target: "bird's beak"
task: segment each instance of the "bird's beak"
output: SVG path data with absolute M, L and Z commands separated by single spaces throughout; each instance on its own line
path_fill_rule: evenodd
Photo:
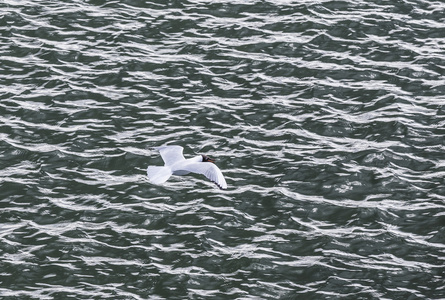
M 210 158 L 208 158 L 208 162 L 214 163 L 216 161 L 214 159 Z

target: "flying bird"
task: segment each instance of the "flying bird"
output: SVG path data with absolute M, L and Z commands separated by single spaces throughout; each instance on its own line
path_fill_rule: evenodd
M 227 189 L 227 184 L 221 170 L 214 164 L 214 160 L 205 155 L 198 155 L 192 158 L 185 159 L 183 155 L 183 147 L 179 146 L 163 146 L 159 147 L 153 147 L 153 149 L 158 150 L 164 162 L 164 166 L 148 166 L 147 173 L 150 182 L 156 184 L 161 184 L 167 181 L 171 175 L 185 175 L 191 173 L 196 173 L 205 175 L 209 180 L 213 182 L 221 189 Z

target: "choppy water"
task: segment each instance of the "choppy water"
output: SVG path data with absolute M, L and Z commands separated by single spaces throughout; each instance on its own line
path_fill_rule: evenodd
M 0 3 L 0 298 L 4 299 L 268 299 L 445 299 L 445 145 L 445 2 L 416 0 L 382 1 L 246 1 L 29 1 L 7 0 Z M 144 171 L 149 164 L 162 164 L 159 155 L 148 148 L 168 143 L 184 146 L 186 158 L 201 152 L 216 158 L 228 181 L 228 191 L 221 191 L 201 176 L 174 177 L 163 186 L 150 185 Z

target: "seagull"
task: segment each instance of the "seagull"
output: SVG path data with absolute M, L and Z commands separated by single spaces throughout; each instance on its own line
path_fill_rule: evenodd
M 170 146 L 152 147 L 159 152 L 164 162 L 164 166 L 148 166 L 147 173 L 150 182 L 154 184 L 161 184 L 167 181 L 171 175 L 185 175 L 189 173 L 196 173 L 205 175 L 210 180 L 216 184 L 221 189 L 227 189 L 227 184 L 221 170 L 214 164 L 214 160 L 205 155 L 198 155 L 192 158 L 185 159 L 183 155 L 183 147 L 170 145 Z

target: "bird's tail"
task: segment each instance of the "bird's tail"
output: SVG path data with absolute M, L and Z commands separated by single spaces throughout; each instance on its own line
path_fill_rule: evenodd
M 157 184 L 161 184 L 167 181 L 172 174 L 172 172 L 170 167 L 162 166 L 148 166 L 147 170 L 147 174 L 149 179 L 151 183 Z

